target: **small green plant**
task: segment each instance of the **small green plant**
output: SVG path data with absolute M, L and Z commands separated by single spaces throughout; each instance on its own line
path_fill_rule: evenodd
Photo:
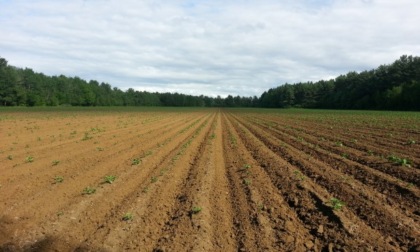
M 13 160 L 13 156 L 12 155 L 8 155 L 7 159 L 8 157 L 8 160 Z
M 410 167 L 411 161 L 405 158 L 400 158 L 396 156 L 392 155 L 388 157 L 388 160 L 392 162 L 401 166 L 406 166 Z
M 57 211 L 57 216 L 61 216 L 65 214 L 64 213 L 63 211 L 59 211 L 58 213 Z
M 368 155 L 370 156 L 374 155 L 374 152 L 371 150 L 367 150 Z
M 147 187 L 143 188 L 142 192 L 145 193 L 146 193 L 150 190 L 148 189 L 150 188 Z
M 158 178 L 156 176 L 152 176 L 151 178 L 151 182 L 154 183 L 158 181 Z
M 341 157 L 348 159 L 349 158 L 349 154 L 345 153 L 343 153 L 342 152 Z
M 246 163 L 243 167 L 243 170 L 249 170 L 251 167 L 251 165 L 247 164 Z
M 54 178 L 54 182 L 55 184 L 60 183 L 61 183 L 65 180 L 64 179 L 62 176 L 57 176 L 55 177 Z
M 343 143 L 341 142 L 337 142 L 334 144 L 338 147 L 342 147 L 343 145 Z
M 132 160 L 132 165 L 139 165 L 141 163 L 141 159 L 137 158 L 136 158 Z
M 412 140 L 408 140 L 407 143 L 408 145 L 412 145 L 416 144 L 416 141 L 411 139 Z
M 131 221 L 133 218 L 133 214 L 131 213 L 125 213 L 122 218 L 123 221 Z
M 100 147 L 96 147 L 96 150 L 99 151 L 104 151 L 104 148 Z
M 107 183 L 111 184 L 115 181 L 116 177 L 117 176 L 110 175 L 109 176 L 105 176 L 104 178 L 104 182 Z
M 202 211 L 202 207 L 197 206 L 193 206 L 195 207 L 192 207 L 191 212 L 190 210 L 191 214 L 197 214 Z
M 330 202 L 331 204 L 332 209 L 335 210 L 341 210 L 342 207 L 345 206 L 344 202 L 343 202 L 340 200 L 336 198 L 331 198 Z
M 31 156 L 27 156 L 29 157 L 26 157 L 25 161 L 28 163 L 30 163 L 34 161 L 34 158 Z
M 305 179 L 305 176 L 298 170 L 296 170 L 293 172 L 296 178 L 302 181 L 306 180 Z
M 90 136 L 88 132 L 85 132 L 84 134 L 84 138 L 83 136 L 82 141 L 85 141 L 93 138 L 94 137 Z
M 244 178 L 246 179 L 243 180 L 244 184 L 248 186 L 252 184 L 252 183 L 251 179 Z
M 53 160 L 52 163 L 53 166 L 55 166 L 59 164 L 61 162 L 58 160 Z
M 92 194 L 96 192 L 96 189 L 92 187 L 89 186 L 85 188 L 84 189 L 82 193 L 84 195 L 88 195 Z

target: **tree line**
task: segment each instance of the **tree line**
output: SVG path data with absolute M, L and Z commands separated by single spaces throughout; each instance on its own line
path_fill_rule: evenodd
M 198 96 L 187 95 L 178 93 L 162 93 L 142 91 L 136 91 L 130 87 L 127 91 L 123 91 L 106 83 L 100 83 L 94 80 L 88 82 L 78 77 L 67 77 L 63 75 L 57 76 L 48 76 L 41 73 L 37 73 L 28 68 L 23 69 L 8 65 L 7 59 L 0 58 L 0 106 L 172 106 L 223 107 L 228 106 L 245 107 L 258 106 L 258 97 L 251 97 L 229 96 L 225 98 L 218 97 Z
M 268 90 L 259 97 L 245 97 L 229 95 L 225 98 L 203 96 L 195 96 L 177 93 L 164 93 L 137 91 L 131 88 L 123 91 L 106 83 L 100 83 L 94 80 L 86 81 L 78 77 L 56 76 L 48 76 L 28 68 L 23 69 L 8 65 L 7 60 L 0 57 L 0 106 L 139 106 L 185 106 L 208 107 L 255 107 L 278 108 L 297 107 L 310 108 L 347 109 L 383 109 L 406 110 L 420 110 L 420 58 L 404 55 L 390 65 L 382 65 L 375 69 L 358 73 L 350 72 L 345 75 L 341 75 L 334 79 L 282 85 Z
M 280 108 L 293 107 L 338 109 L 357 109 L 420 110 L 420 58 L 416 57 L 403 55 L 393 63 L 389 65 L 382 65 L 375 69 L 358 73 L 356 72 L 350 72 L 345 75 L 341 75 L 334 79 L 328 80 L 321 80 L 315 83 L 310 82 L 291 84 L 287 84 L 271 89 L 263 93 L 260 98 L 260 106 Z

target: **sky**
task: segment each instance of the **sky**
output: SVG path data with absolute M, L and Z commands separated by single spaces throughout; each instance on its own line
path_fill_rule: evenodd
M 49 75 L 77 76 L 86 80 L 95 80 L 108 83 L 123 90 L 130 88 L 141 91 L 174 92 L 196 95 L 221 96 L 226 98 L 227 94 L 245 96 L 260 96 L 262 92 L 285 83 L 307 82 L 333 78 L 351 71 L 371 70 L 383 64 L 390 64 L 403 55 L 420 56 L 420 1 L 416 0 L 205 0 L 65 0 L 0 0 L 0 57 L 5 58 L 10 65 L 34 70 Z

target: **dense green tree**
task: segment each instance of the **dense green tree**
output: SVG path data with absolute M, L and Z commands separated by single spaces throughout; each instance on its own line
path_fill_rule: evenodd
M 154 93 L 143 91 L 138 91 L 130 88 L 125 92 L 107 83 L 99 83 L 94 80 L 88 82 L 78 77 L 54 76 L 47 76 L 41 73 L 37 73 L 28 68 L 22 69 L 9 66 L 6 59 L 0 58 L 0 106 L 54 106 L 61 105 L 84 106 L 164 106 L 227 107 L 254 107 L 283 108 L 292 107 L 315 108 L 348 109 L 381 109 L 420 110 L 420 58 L 404 55 L 390 65 L 382 65 L 375 69 L 358 73 L 353 71 L 339 76 L 335 79 L 304 83 L 286 84 L 268 90 L 262 93 L 260 97 L 243 97 L 229 95 L 224 99 L 219 96 L 215 98 L 204 96 L 195 96 L 176 93 Z

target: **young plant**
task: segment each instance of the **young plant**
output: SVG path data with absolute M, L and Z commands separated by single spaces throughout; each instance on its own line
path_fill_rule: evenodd
M 193 206 L 195 207 L 192 207 L 191 212 L 190 210 L 191 214 L 197 214 L 202 211 L 202 207 L 197 206 Z
M 416 141 L 414 140 L 411 140 L 407 141 L 408 146 L 409 145 L 413 145 L 416 144 Z
M 8 155 L 7 159 L 8 157 L 8 160 L 13 160 L 13 156 L 12 155 Z
M 84 134 L 84 138 L 83 136 L 82 141 L 85 141 L 93 138 L 94 137 L 90 136 L 88 132 L 85 132 Z
M 84 195 L 88 195 L 92 194 L 96 192 L 96 189 L 92 187 L 89 186 L 85 188 L 84 189 L 82 193 Z
M 343 202 L 340 200 L 336 198 L 331 198 L 330 202 L 331 204 L 332 209 L 335 210 L 339 210 L 344 206 L 345 206 L 344 202 Z
M 249 186 L 249 184 L 250 186 L 252 182 L 251 179 L 249 179 L 245 178 L 243 181 L 245 185 Z
M 341 142 L 337 142 L 334 144 L 338 147 L 342 147 L 343 145 L 343 143 Z
M 55 166 L 59 164 L 61 162 L 58 160 L 54 160 L 53 162 L 52 160 L 52 165 Z
M 133 214 L 131 213 L 125 213 L 122 218 L 123 221 L 129 221 L 133 219 Z
M 141 163 L 141 159 L 137 158 L 136 158 L 132 160 L 132 165 L 139 165 Z
M 410 167 L 410 162 L 411 164 L 410 160 L 409 160 L 405 158 L 400 158 L 396 156 L 395 156 L 392 155 L 388 157 L 388 160 L 393 162 L 393 163 L 397 164 L 401 166 L 406 166 Z
M 158 178 L 156 176 L 152 176 L 151 178 L 151 182 L 154 183 L 158 181 Z
M 302 181 L 305 180 L 305 176 L 298 170 L 296 170 L 293 172 L 296 178 Z
M 117 176 L 110 175 L 109 176 L 105 176 L 104 178 L 104 182 L 107 183 L 111 184 L 115 181 L 116 177 Z
M 54 179 L 54 184 L 61 183 L 65 180 L 64 179 L 62 176 L 56 176 Z
M 29 157 L 26 157 L 25 161 L 28 163 L 30 163 L 34 161 L 34 158 L 31 156 L 27 156 Z

